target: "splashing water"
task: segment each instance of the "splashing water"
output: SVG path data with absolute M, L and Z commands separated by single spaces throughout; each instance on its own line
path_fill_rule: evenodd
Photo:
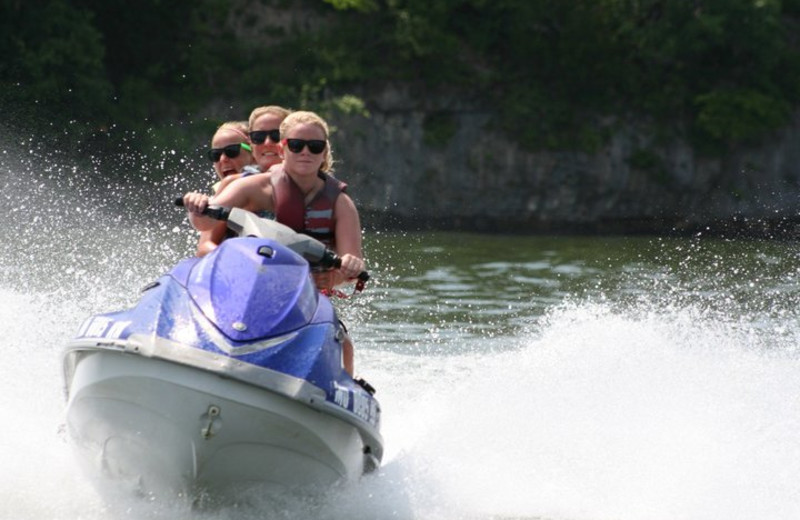
M 0 400 L 6 421 L 0 433 L 2 519 L 262 519 L 273 518 L 366 519 L 485 519 L 518 518 L 585 519 L 792 519 L 800 516 L 800 368 L 796 255 L 793 244 L 715 243 L 680 240 L 529 239 L 438 234 L 375 234 L 367 237 L 376 283 L 362 298 L 340 305 L 357 341 L 359 368 L 378 389 L 384 413 L 385 460 L 382 469 L 360 481 L 301 495 L 246 489 L 236 503 L 200 510 L 179 501 L 168 503 L 124 497 L 105 502 L 79 473 L 61 429 L 63 407 L 60 350 L 86 316 L 132 305 L 140 288 L 193 250 L 195 237 L 180 212 L 168 206 L 173 196 L 208 181 L 206 173 L 150 184 L 147 172 L 133 168 L 126 179 L 98 183 L 101 172 L 82 172 L 54 164 L 39 169 L 25 163 L 11 164 L 4 155 L 0 201 L 7 207 L 0 236 L 6 246 L 0 256 L 0 335 L 4 342 Z

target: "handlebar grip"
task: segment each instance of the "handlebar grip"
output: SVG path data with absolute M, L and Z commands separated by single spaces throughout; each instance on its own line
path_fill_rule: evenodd
M 208 206 L 203 210 L 202 214 L 211 218 L 218 220 L 227 220 L 230 214 L 231 209 L 226 207 L 220 206 L 215 206 L 211 205 L 213 206 Z M 184 203 L 183 198 L 174 198 L 174 205 L 180 207 L 184 207 Z
M 335 269 L 341 268 L 341 259 L 334 251 L 327 249 L 324 256 L 320 262 L 320 266 L 321 265 Z M 357 279 L 364 283 L 370 279 L 370 275 L 367 271 L 363 271 L 357 275 Z

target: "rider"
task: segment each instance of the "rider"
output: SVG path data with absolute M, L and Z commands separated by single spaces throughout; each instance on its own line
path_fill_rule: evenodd
M 213 187 L 215 192 L 219 191 L 221 183 L 237 177 L 245 172 L 258 172 L 253 153 L 253 147 L 247 132 L 247 126 L 244 122 L 234 121 L 224 122 L 219 126 L 212 137 L 211 146 L 207 153 L 220 180 Z
M 247 126 L 244 122 L 230 121 L 220 125 L 215 132 L 211 141 L 211 148 L 207 151 L 208 156 L 219 179 L 213 186 L 214 193 L 219 192 L 232 181 L 244 174 L 250 174 L 258 171 L 253 154 L 253 146 L 247 134 Z M 197 246 L 197 255 L 202 256 L 212 250 L 221 239 L 215 235 L 216 231 L 201 231 Z
M 211 199 L 212 204 L 241 208 L 253 212 L 269 211 L 275 213 L 277 220 L 300 232 L 304 232 L 321 239 L 341 257 L 341 268 L 313 274 L 319 290 L 331 290 L 337 285 L 357 277 L 365 268 L 362 251 L 361 225 L 357 209 L 351 198 L 345 193 L 346 185 L 331 176 L 333 159 L 327 122 L 313 112 L 299 111 L 289 114 L 280 125 L 281 149 L 284 161 L 281 166 L 273 168 L 270 175 L 255 175 L 243 178 L 232 184 Z M 202 233 L 210 232 L 215 237 L 223 237 L 206 246 L 200 255 L 210 252 L 224 239 L 226 223 L 203 216 L 202 212 L 209 203 L 209 196 L 191 191 L 184 196 L 184 203 L 193 226 Z M 344 366 L 348 373 L 353 374 L 353 344 L 347 337 L 343 345 Z
M 284 119 L 292 112 L 288 109 L 274 105 L 258 107 L 251 111 L 249 118 L 249 136 L 253 146 L 253 154 L 261 172 L 266 172 L 273 166 L 282 163 L 280 144 L 280 126 Z
M 266 173 L 274 166 L 282 162 L 280 146 L 280 124 L 291 111 L 285 108 L 275 105 L 256 107 L 251 112 L 247 125 L 239 125 L 239 130 L 247 133 L 252 147 L 252 154 L 255 164 L 239 174 L 228 175 L 215 186 L 214 192 L 218 193 L 233 181 L 241 177 L 261 172 Z

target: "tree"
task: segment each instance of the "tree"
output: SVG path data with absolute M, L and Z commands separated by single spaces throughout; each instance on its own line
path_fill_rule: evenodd
M 0 18 L 3 28 L 0 38 L 0 49 L 5 59 L 0 65 L 0 79 L 5 97 L 2 101 L 9 107 L 34 107 L 26 113 L 20 113 L 21 117 L 47 118 L 55 121 L 96 120 L 107 112 L 111 89 L 103 67 L 104 50 L 100 34 L 93 25 L 91 12 L 73 6 L 66 0 L 50 0 L 45 2 L 4 3 L 0 10 Z

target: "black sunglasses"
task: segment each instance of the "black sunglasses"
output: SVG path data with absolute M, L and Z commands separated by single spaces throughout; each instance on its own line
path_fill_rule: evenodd
M 315 155 L 322 153 L 326 146 L 326 141 L 322 140 L 287 139 L 283 140 L 289 150 L 294 153 L 300 153 L 304 147 L 308 146 L 309 152 Z
M 215 163 L 219 161 L 224 153 L 227 157 L 232 159 L 238 157 L 240 154 L 242 148 L 248 151 L 252 151 L 252 149 L 247 143 L 240 143 L 238 144 L 234 144 L 228 145 L 222 148 L 210 148 L 207 153 L 210 160 Z
M 252 131 L 248 134 L 253 144 L 261 144 L 265 143 L 268 137 L 272 142 L 277 143 L 280 141 L 280 133 L 279 129 L 273 129 L 271 130 L 264 130 Z

